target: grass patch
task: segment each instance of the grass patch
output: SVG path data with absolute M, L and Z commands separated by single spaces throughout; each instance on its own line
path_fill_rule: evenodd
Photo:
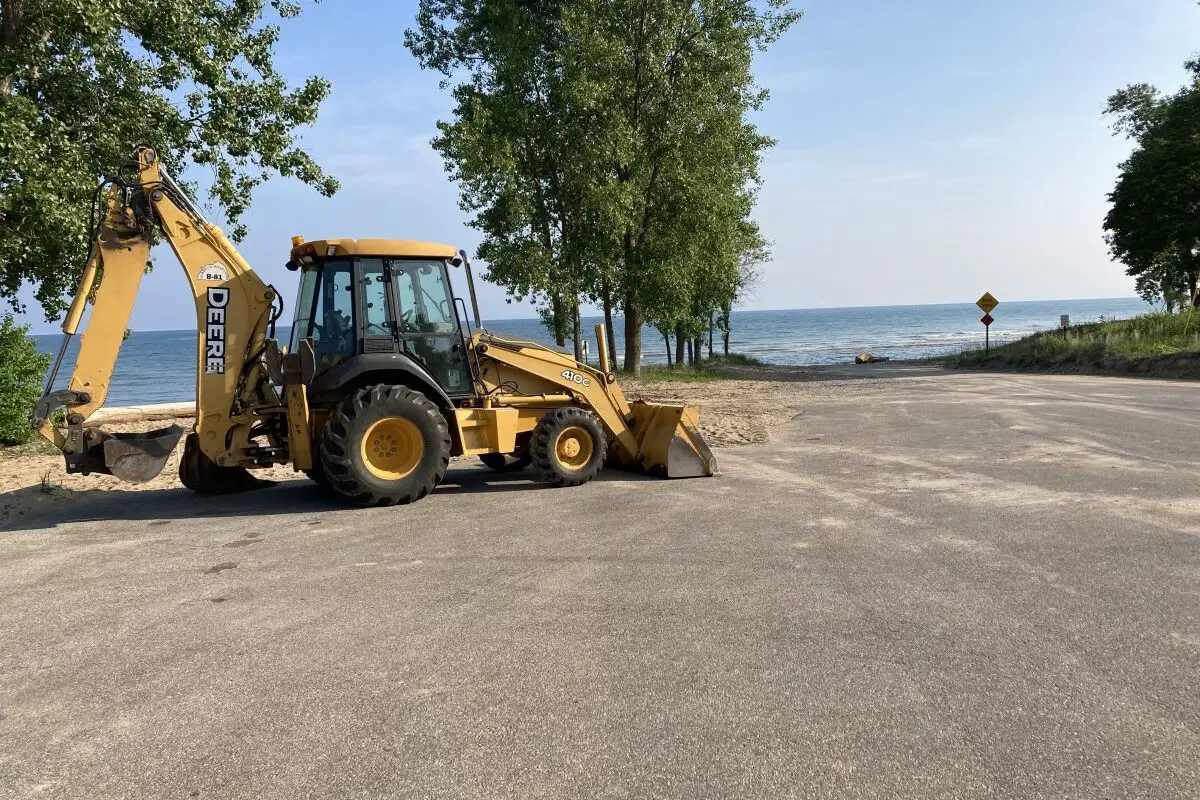
M 1200 377 L 1200 313 L 1195 313 L 1190 320 L 1188 313 L 1153 312 L 1128 319 L 1080 324 L 1066 329 L 1040 332 L 1005 345 L 994 347 L 986 354 L 981 350 L 968 351 L 942 360 L 952 368 L 979 369 L 1027 369 L 1071 372 L 1086 371 L 1119 373 L 1132 372 L 1159 372 Z
M 768 366 L 766 363 L 753 357 L 738 353 L 731 353 L 727 356 L 714 356 L 704 361 L 702 365 L 718 368 L 724 366 L 739 366 L 762 367 Z
M 644 365 L 637 380 L 648 382 L 705 382 L 746 377 L 725 369 L 729 367 L 766 367 L 765 363 L 746 355 L 732 353 L 728 356 L 715 356 L 710 359 L 706 359 L 695 365 L 670 366 L 662 365 Z
M 37 455 L 55 455 L 61 452 L 39 435 L 25 444 L 9 446 L 0 446 L 0 460 Z

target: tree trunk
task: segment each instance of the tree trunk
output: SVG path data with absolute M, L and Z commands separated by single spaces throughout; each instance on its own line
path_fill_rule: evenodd
M 577 362 L 583 363 L 585 360 L 583 352 L 583 343 L 581 333 L 580 305 L 577 298 L 573 304 L 574 308 L 572 316 L 573 318 L 573 332 L 574 356 Z
M 24 30 L 23 12 L 24 8 L 24 0 L 0 0 L 0 44 L 6 50 L 15 50 L 20 43 Z M 8 98 L 12 93 L 16 75 L 11 73 L 0 77 L 0 96 Z
M 713 355 L 713 343 L 715 320 L 715 311 L 710 310 L 709 315 L 708 342 L 708 356 L 711 361 Z
M 627 297 L 624 306 L 625 370 L 634 376 L 640 375 L 641 365 L 641 315 L 640 310 L 632 297 Z
M 669 332 L 665 331 L 661 331 L 665 341 L 667 362 L 668 367 L 673 367 L 674 363 Z
M 723 348 L 724 355 L 727 359 L 730 354 L 731 313 L 731 306 L 726 305 L 722 310 Z
M 677 365 L 682 367 L 685 362 L 685 349 L 687 340 L 683 330 L 682 325 L 677 325 L 675 332 L 675 337 L 676 355 L 675 360 Z
M 611 291 L 606 288 L 604 292 L 603 303 L 603 308 L 609 356 L 611 364 L 601 365 L 601 369 L 605 371 L 616 371 L 616 359 L 617 355 L 616 344 L 612 313 L 612 300 Z
M 702 350 L 703 346 L 703 335 L 697 335 L 694 341 L 693 349 L 694 351 L 694 360 L 698 365 L 703 359 L 703 354 Z
M 566 311 L 565 303 L 563 297 L 558 292 L 552 294 L 551 314 L 552 312 L 552 324 L 555 341 L 558 347 L 565 347 L 566 331 L 565 319 Z

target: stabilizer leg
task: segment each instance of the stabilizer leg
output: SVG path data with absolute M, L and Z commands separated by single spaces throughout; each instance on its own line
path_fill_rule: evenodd
M 206 456 L 201 449 L 196 434 L 192 433 L 187 435 L 179 469 L 179 477 L 184 487 L 201 494 L 228 494 L 268 486 L 271 482 L 258 479 L 243 467 L 227 467 L 219 466 Z

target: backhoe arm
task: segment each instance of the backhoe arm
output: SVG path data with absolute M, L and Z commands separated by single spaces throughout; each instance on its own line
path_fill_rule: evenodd
M 135 437 L 83 428 L 85 422 L 105 401 L 120 348 L 148 260 L 154 231 L 161 232 L 183 267 L 194 298 L 198 324 L 196 432 L 201 450 L 217 465 L 233 467 L 249 444 L 250 429 L 258 419 L 254 409 L 271 400 L 264 369 L 256 360 L 263 353 L 266 329 L 276 294 L 263 283 L 217 227 L 208 223 L 161 167 L 153 150 L 145 147 L 137 152 L 137 180 L 129 184 L 112 186 L 91 255 L 62 328 L 66 336 L 34 418 L 34 426 L 66 455 L 68 472 L 102 472 L 129 480 L 146 480 L 159 472 L 182 433 L 177 427 Z M 89 297 L 93 306 L 66 390 L 53 391 L 53 383 L 71 337 L 76 334 Z M 56 425 L 52 413 L 59 408 L 65 409 L 65 432 Z

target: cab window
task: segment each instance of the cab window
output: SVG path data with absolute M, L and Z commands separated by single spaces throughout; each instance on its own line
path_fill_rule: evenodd
M 320 279 L 320 270 L 316 268 L 309 268 L 302 271 L 292 327 L 290 333 L 288 351 L 294 353 L 299 351 L 301 340 L 310 336 L 314 310 L 316 289 Z
M 393 262 L 400 316 L 400 325 L 402 333 L 449 334 L 457 332 L 457 325 L 451 293 L 445 277 L 445 265 L 443 261 L 423 260 L 398 260 Z
M 383 260 L 376 258 L 363 258 L 360 263 L 363 280 L 363 306 L 365 318 L 364 336 L 377 336 L 390 335 L 389 315 L 386 280 Z
M 352 266 L 351 261 L 330 261 L 323 264 L 311 337 L 319 366 L 325 366 L 333 361 L 352 355 L 356 350 L 355 324 L 353 303 Z

